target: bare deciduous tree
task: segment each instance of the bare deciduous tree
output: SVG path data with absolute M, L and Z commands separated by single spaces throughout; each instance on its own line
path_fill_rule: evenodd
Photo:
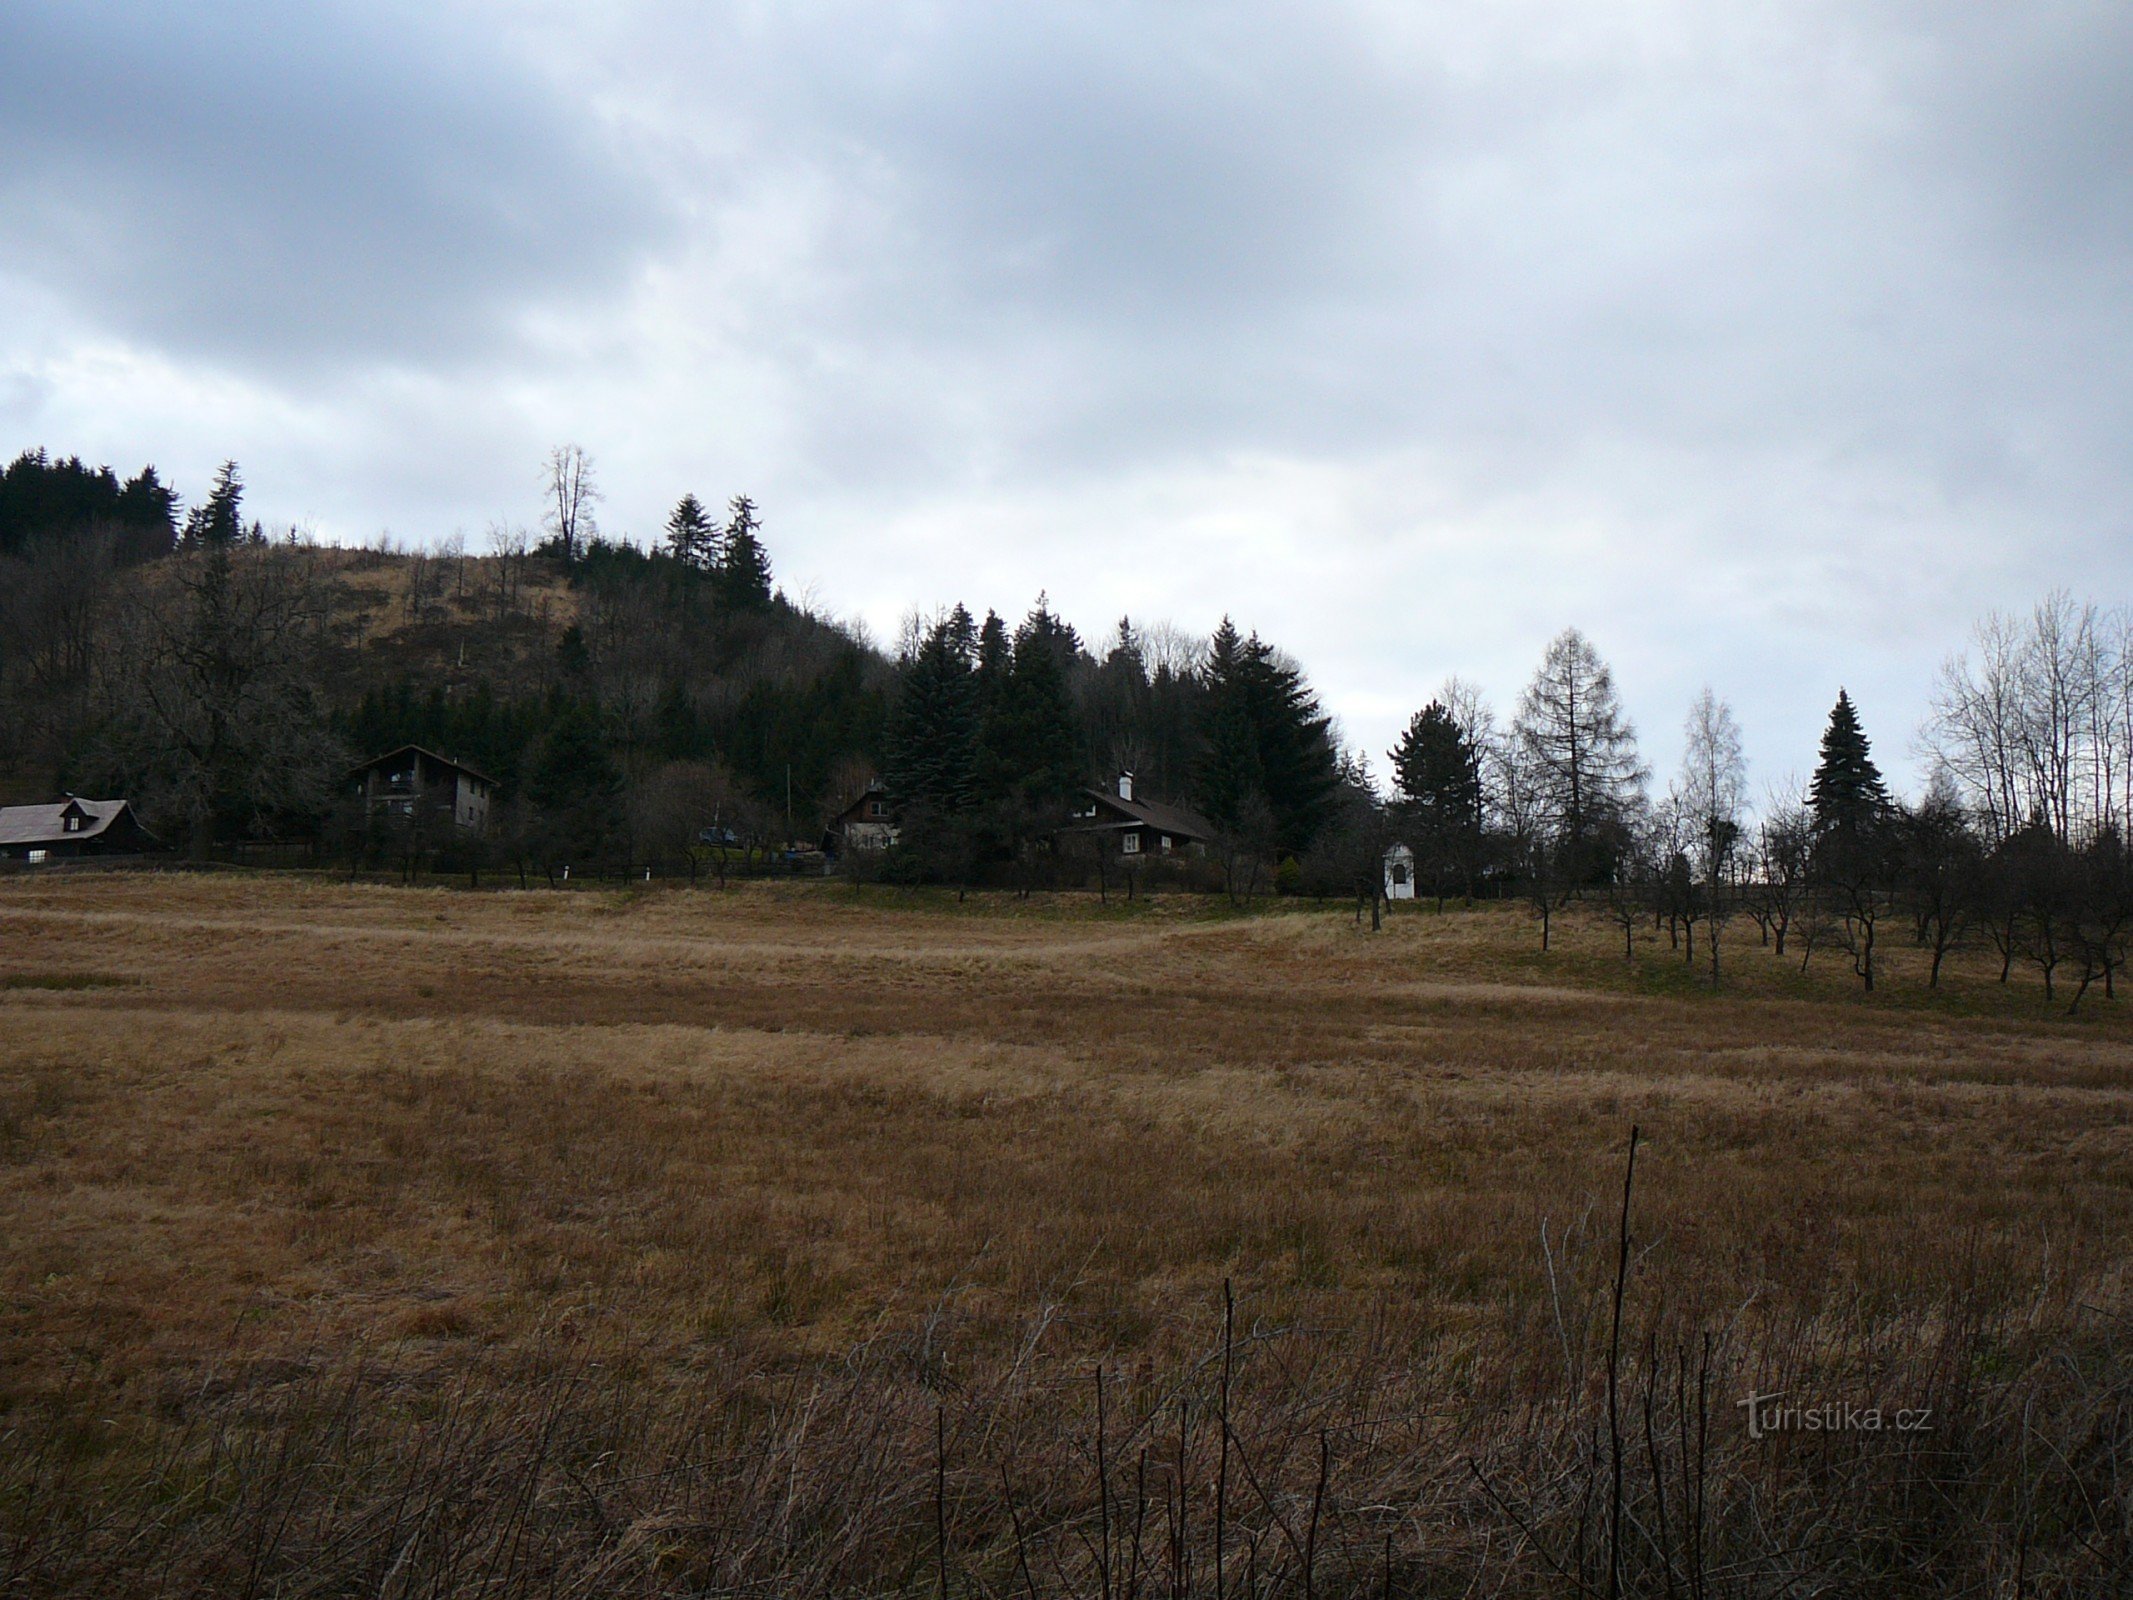
M 1686 723 L 1684 760 L 1676 792 L 1687 823 L 1690 846 L 1696 851 L 1705 889 L 1705 913 L 1711 977 L 1715 983 L 1720 975 L 1720 935 L 1729 910 L 1728 882 L 1731 859 L 1740 834 L 1740 818 L 1745 792 L 1745 766 L 1740 732 L 1729 706 L 1707 686 L 1693 703 Z
M 543 465 L 543 484 L 545 500 L 544 523 L 556 537 L 564 560 L 573 560 L 598 530 L 592 507 L 602 498 L 595 481 L 593 459 L 580 445 L 568 444 L 553 447 Z
M 730 775 L 705 762 L 681 761 L 662 764 L 630 786 L 628 809 L 634 842 L 648 864 L 665 871 L 684 868 L 693 884 L 704 848 L 699 836 L 707 830 L 716 830 L 723 810 L 731 806 L 736 791 Z
M 2063 590 L 2046 597 L 2025 620 L 1990 613 L 1975 630 L 1972 651 L 1951 659 L 1942 669 L 1920 745 L 1952 777 L 1990 845 L 2001 844 L 2028 826 L 2041 825 L 2064 842 L 2079 843 L 2124 826 L 2133 809 L 2133 622 L 2071 599 Z
M 1778 957 L 1785 956 L 1788 937 L 1805 910 L 1811 891 L 1813 847 L 1812 820 L 1795 779 L 1781 789 L 1772 790 L 1757 829 L 1756 846 L 1749 887 L 1758 920 Z
M 496 620 L 502 622 L 516 611 L 523 583 L 529 549 L 529 540 L 525 529 L 502 519 L 490 524 L 487 535 L 493 566 Z
M 140 794 L 146 809 L 180 825 L 201 854 L 220 832 L 271 833 L 282 819 L 322 815 L 345 759 L 318 701 L 319 660 L 332 610 L 326 580 L 300 550 L 216 545 L 145 587 L 121 619 L 100 683 L 105 718 L 97 756 L 109 777 Z

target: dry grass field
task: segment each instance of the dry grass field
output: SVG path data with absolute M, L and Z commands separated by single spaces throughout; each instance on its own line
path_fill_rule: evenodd
M 284 878 L 116 874 L 0 878 L 0 1593 L 499 1594 L 1716 1594 L 2112 1592 L 2133 1552 L 2133 1002 L 2094 1002 L 2078 1020 L 1970 959 L 1932 996 L 1904 950 L 1868 997 L 1834 955 L 1803 976 L 1735 922 L 1715 993 L 1656 939 L 1625 963 L 1618 930 L 1570 913 L 1547 956 L 1516 909 L 1401 909 L 1376 936 L 1333 908 L 1233 917 L 1201 903 L 922 898 L 819 884 L 629 893 L 415 891 Z M 1740 1398 L 1782 1391 L 1793 1407 L 1854 1406 L 1846 1427 L 1750 1431 Z M 1641 1128 L 1625 1256 L 1620 1218 L 1630 1126 Z

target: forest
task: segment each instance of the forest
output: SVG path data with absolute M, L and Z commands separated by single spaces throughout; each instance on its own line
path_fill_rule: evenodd
M 1744 923 L 1778 954 L 1834 954 L 1870 989 L 1890 937 L 1944 954 L 1977 945 L 2076 1007 L 2096 988 L 2113 995 L 2133 925 L 2133 874 L 2122 835 L 2133 806 L 2133 620 L 2057 593 L 2024 616 L 1990 615 L 1944 669 L 1917 743 L 1931 776 L 1915 798 L 1890 793 L 1858 706 L 1840 692 L 1805 788 L 1751 797 L 1734 712 L 1709 689 L 1688 709 L 1682 770 L 1655 783 L 1605 660 L 1576 628 L 1557 636 L 1506 717 L 1456 676 L 1416 712 L 1382 766 L 1345 744 L 1297 660 L 1226 618 L 1210 638 L 1122 618 L 1092 642 L 1041 597 L 1018 622 L 956 604 L 909 617 L 892 648 L 778 590 L 758 507 L 737 495 L 719 515 L 686 494 L 655 542 L 603 536 L 591 458 L 562 446 L 547 458 L 542 534 L 498 523 L 478 553 L 458 534 L 430 548 L 334 548 L 248 520 L 234 461 L 189 510 L 150 466 L 131 477 L 30 451 L 0 472 L 0 784 L 18 801 L 66 791 L 128 797 L 171 846 L 203 857 L 272 850 L 373 870 L 598 874 L 792 864 L 842 806 L 879 781 L 902 827 L 896 845 L 843 870 L 912 884 L 1111 887 L 1103 857 L 1060 831 L 1077 793 L 1131 770 L 1139 795 L 1193 810 L 1211 827 L 1207 859 L 1145 867 L 1146 878 L 1229 895 L 1352 896 L 1378 922 L 1386 847 L 1406 843 L 1425 896 L 1523 898 L 1545 949 L 1553 916 L 1573 899 L 1619 922 L 1626 956 L 1644 924 L 1717 981 L 1730 930 Z M 499 802 L 480 838 L 383 827 L 346 796 L 350 764 L 409 742 L 444 752 L 494 777 Z

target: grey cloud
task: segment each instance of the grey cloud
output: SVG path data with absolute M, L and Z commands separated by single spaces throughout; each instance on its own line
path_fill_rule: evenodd
M 11 156 L 0 178 L 0 268 L 59 289 L 121 333 L 181 352 L 290 370 L 331 363 L 447 362 L 498 344 L 523 307 L 611 290 L 662 223 L 659 203 L 630 173 L 593 117 L 490 40 L 424 12 L 384 6 L 30 4 L 0 10 L 0 134 Z
M 2124 340 L 2094 338 L 2094 304 L 2067 304 L 2064 265 L 2072 253 L 2123 264 L 2126 229 L 2086 153 L 2112 142 L 2123 60 L 2117 26 L 1939 6 L 1910 14 L 1803 8 L 1727 31 L 1687 25 L 1671 51 L 1602 36 L 1583 55 L 1542 42 L 1573 11 L 1509 13 L 1506 35 L 1476 39 L 1453 7 L 1390 41 L 1337 11 L 929 12 L 931 27 L 838 25 L 734 35 L 761 144 L 876 202 L 873 227 L 826 239 L 849 285 L 819 326 L 866 364 L 914 364 L 991 389 L 994 439 L 1030 470 L 1111 467 L 1159 449 L 1377 447 L 1421 434 L 1466 444 L 1477 469 L 1511 480 L 1553 467 L 1582 440 L 1617 432 L 1721 451 L 1786 438 L 1808 453 L 1894 447 L 1952 482 L 2014 479 L 2035 467 L 2010 410 L 2076 431 L 2125 392 Z M 2041 205 L 2076 208 L 2081 222 L 1975 235 L 1985 215 L 2019 218 Z M 869 402 L 831 380 L 816 400 L 826 413 Z
M 362 360 L 388 369 L 375 385 L 320 385 L 343 464 L 305 508 L 355 530 L 479 519 L 526 486 L 542 446 L 577 436 L 609 465 L 611 525 L 647 530 L 678 491 L 750 489 L 770 505 L 787 570 L 825 574 L 828 600 L 893 610 L 963 592 L 977 539 L 996 604 L 1073 584 L 1093 609 L 1232 608 L 1376 692 L 1530 655 L 1565 621 L 1620 642 L 1625 674 L 1679 699 L 1734 669 L 1751 723 L 1820 718 L 1840 656 L 1892 756 L 1933 666 L 1978 608 L 2069 577 L 2112 595 L 2133 587 L 2133 18 L 2107 4 L 1812 0 L 1601 8 L 1579 1 L 1036 5 L 638 2 L 600 7 L 498 5 L 486 20 L 375 10 L 175 22 L 161 9 L 31 7 L 0 13 L 0 122 L 16 161 L 0 179 L 0 274 L 51 285 L 146 345 L 253 364 L 266 411 L 309 362 Z M 1220 511 L 1189 573 L 1138 560 L 1199 510 Z M 1309 484 L 1277 507 L 1253 507 L 1267 462 Z M 102 397 L 30 364 L 83 417 Z M 1666 700 L 1636 710 L 1658 740 L 1680 721 Z M 532 305 L 554 340 L 508 337 Z M 1266 531 L 1317 515 L 1308 544 Z

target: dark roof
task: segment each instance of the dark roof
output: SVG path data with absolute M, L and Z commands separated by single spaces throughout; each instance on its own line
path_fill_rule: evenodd
M 828 827 L 833 829 L 842 823 L 861 816 L 863 807 L 870 801 L 886 801 L 888 797 L 885 786 L 877 780 L 873 782 L 847 805 L 829 818 Z
M 93 800 L 70 796 L 64 801 L 49 804 L 0 807 L 0 845 L 35 845 L 76 841 L 100 836 L 129 811 L 129 803 L 124 800 Z M 63 819 L 70 808 L 84 815 L 83 827 L 73 832 L 66 832 Z
M 498 782 L 494 778 L 471 765 L 418 745 L 410 743 L 396 748 L 362 762 L 349 770 L 349 776 L 364 773 L 393 761 L 411 752 L 493 786 Z
M 1112 826 L 1143 825 L 1164 833 L 1207 842 L 1213 838 L 1214 827 L 1204 818 L 1186 809 L 1156 802 L 1123 799 L 1114 793 L 1091 787 L 1083 791 L 1084 795 L 1118 814 Z

